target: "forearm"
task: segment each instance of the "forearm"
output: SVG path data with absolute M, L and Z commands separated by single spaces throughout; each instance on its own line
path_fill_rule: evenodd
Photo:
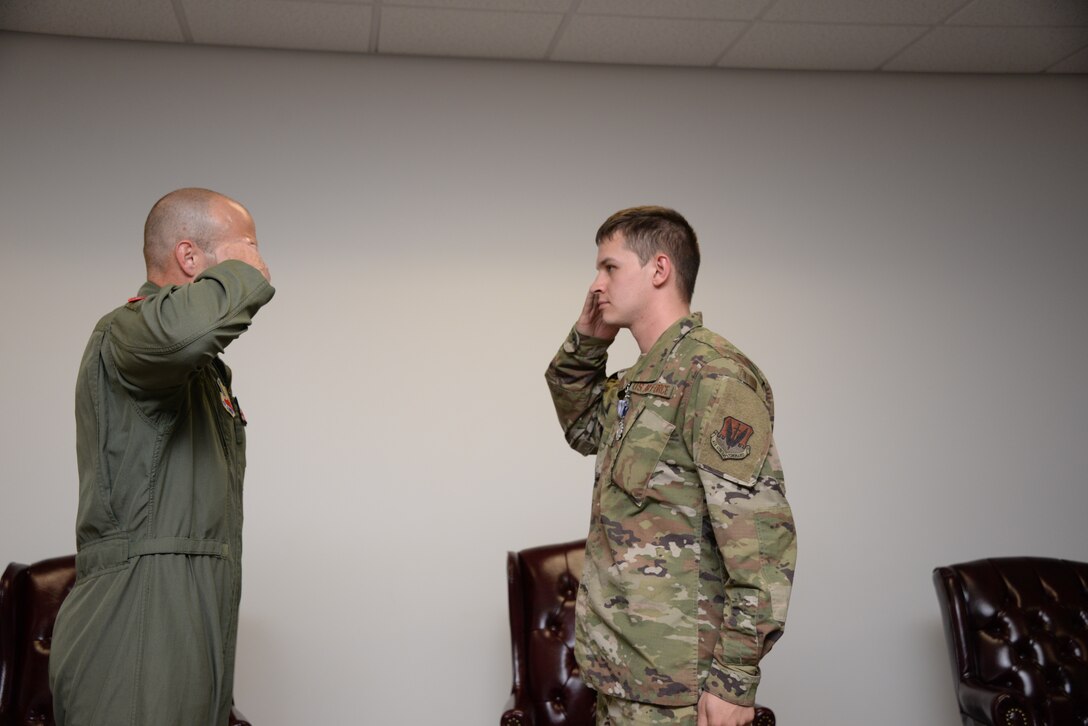
M 203 365 L 224 350 L 227 345 L 247 329 L 257 311 L 272 298 L 275 292 L 261 271 L 242 261 L 227 261 L 206 270 L 191 283 L 161 292 L 120 312 L 111 326 L 110 336 L 117 365 L 129 381 L 143 388 L 164 388 L 181 382 L 189 372 Z
M 611 341 L 584 336 L 573 329 L 549 365 L 545 375 L 558 418 L 568 442 L 574 449 L 584 454 L 596 453 L 601 436 L 600 409 L 606 381 L 607 348 Z

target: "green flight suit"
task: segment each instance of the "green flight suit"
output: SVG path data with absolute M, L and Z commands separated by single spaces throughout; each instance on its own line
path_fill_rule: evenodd
M 585 564 L 577 599 L 575 655 L 584 680 L 598 692 L 622 699 L 674 709 L 697 705 L 702 691 L 739 705 L 753 705 L 760 677 L 759 662 L 783 633 L 796 556 L 795 530 L 773 434 L 773 397 L 769 383 L 755 365 L 728 341 L 703 327 L 700 313 L 676 321 L 630 369 L 606 378 L 608 341 L 571 332 L 545 375 L 568 443 L 579 453 L 597 455 L 590 530 L 587 539 Z
M 77 579 L 56 620 L 49 663 L 57 726 L 226 726 L 231 703 L 241 575 L 242 488 L 245 463 L 244 417 L 231 391 L 231 372 L 217 355 L 249 326 L 256 311 L 273 297 L 274 289 L 256 269 L 240 261 L 229 260 L 207 269 L 190 284 L 160 288 L 147 282 L 130 302 L 104 316 L 95 327 L 81 362 L 76 389 L 77 457 L 79 473 L 79 501 L 76 526 Z

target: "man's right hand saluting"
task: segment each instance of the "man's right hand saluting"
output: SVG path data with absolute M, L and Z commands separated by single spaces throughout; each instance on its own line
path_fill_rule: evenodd
M 587 294 L 581 313 L 575 325 L 577 332 L 581 335 L 609 340 L 613 340 L 619 332 L 619 327 L 605 322 L 600 309 L 598 295 L 591 287 Z

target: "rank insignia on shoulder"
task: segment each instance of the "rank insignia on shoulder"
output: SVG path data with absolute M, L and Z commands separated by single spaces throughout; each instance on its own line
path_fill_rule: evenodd
M 713 447 L 724 460 L 737 460 L 746 458 L 749 454 L 751 447 L 747 444 L 754 432 L 750 425 L 731 416 L 726 416 L 720 431 L 714 433 L 711 437 L 711 443 Z
M 129 304 L 133 304 L 141 301 L 145 299 L 145 296 L 136 296 L 128 299 L 127 302 Z

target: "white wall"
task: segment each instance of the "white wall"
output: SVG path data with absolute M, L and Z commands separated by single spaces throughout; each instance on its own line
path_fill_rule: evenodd
M 206 185 L 241 199 L 252 210 L 279 294 L 227 356 L 250 420 L 245 567 L 236 701 L 258 725 L 423 723 L 428 714 L 469 726 L 496 722 L 509 687 L 504 552 L 585 535 L 592 464 L 565 447 L 543 383 L 543 369 L 572 322 L 593 272 L 593 232 L 605 216 L 624 205 L 658 203 L 679 207 L 700 233 L 705 259 L 694 302 L 711 324 L 757 359 L 776 387 L 779 441 L 800 532 L 800 563 L 787 636 L 766 662 L 760 700 L 775 707 L 783 724 L 958 724 L 930 569 L 945 563 L 991 555 L 1034 554 L 1088 560 L 1085 359 L 1088 79 L 766 73 L 421 60 L 97 42 L 0 33 L 0 320 L 5 374 L 0 381 L 0 452 L 5 468 L 0 526 L 0 560 L 28 561 L 72 551 L 76 485 L 72 391 L 78 360 L 94 320 L 135 292 L 143 278 L 139 249 L 143 218 L 157 196 L 182 185 Z M 630 364 L 637 349 L 626 337 L 613 360 Z

